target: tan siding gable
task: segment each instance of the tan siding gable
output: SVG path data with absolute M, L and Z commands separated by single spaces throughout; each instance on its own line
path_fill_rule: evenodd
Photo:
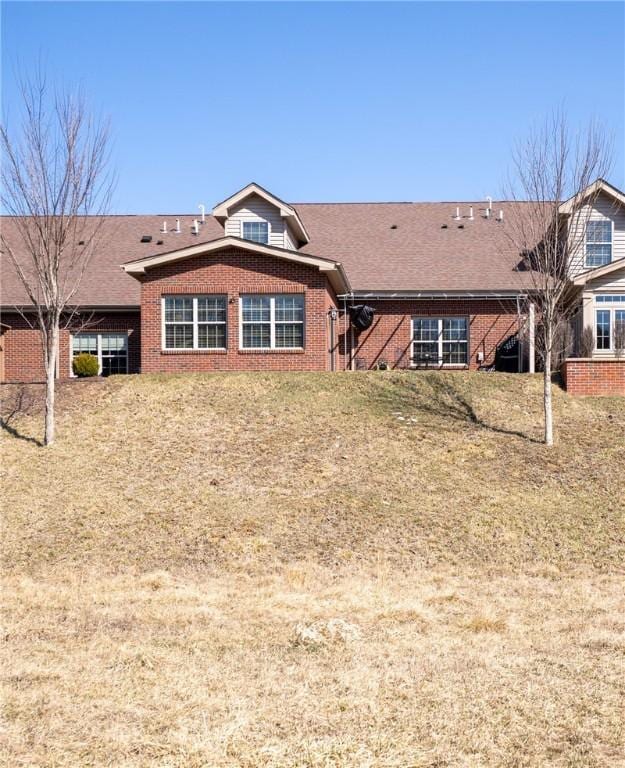
M 233 209 L 230 215 L 225 221 L 224 228 L 226 236 L 242 237 L 242 221 L 267 221 L 269 225 L 269 245 L 282 248 L 288 248 L 292 247 L 285 236 L 286 224 L 280 214 L 279 209 L 262 198 L 256 195 L 252 195 L 244 200 L 240 205 Z
M 585 241 L 583 229 L 587 220 L 610 220 L 614 222 L 613 230 L 612 261 L 625 257 L 625 207 L 616 203 L 609 195 L 601 194 L 595 201 L 592 210 L 587 205 L 582 209 L 576 227 L 574 221 L 571 222 L 572 230 L 571 237 L 576 246 L 571 259 L 570 275 L 573 277 L 589 269 L 585 264 Z
M 299 246 L 296 238 L 293 234 L 289 225 L 287 223 L 284 230 L 284 247 L 293 250 L 297 250 Z

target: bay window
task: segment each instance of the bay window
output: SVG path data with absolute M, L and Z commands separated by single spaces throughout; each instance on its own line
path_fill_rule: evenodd
M 468 325 L 467 318 L 461 317 L 412 317 L 412 360 L 414 364 L 437 365 L 468 365 Z
M 194 296 L 164 296 L 162 301 L 163 319 L 163 349 L 168 350 L 188 349 L 193 350 L 220 350 L 226 348 L 227 302 L 227 297 L 220 295 L 198 295 Z
M 304 296 L 300 294 L 288 294 L 284 295 L 243 295 L 240 300 L 240 345 L 242 349 L 301 349 L 304 345 Z

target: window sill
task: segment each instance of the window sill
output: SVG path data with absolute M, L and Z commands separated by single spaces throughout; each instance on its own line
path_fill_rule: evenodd
M 238 354 L 305 354 L 305 348 L 279 348 L 275 349 L 261 348 L 242 348 L 238 349 Z
M 215 354 L 220 355 L 227 354 L 227 349 L 222 348 L 218 349 L 195 349 L 184 348 L 180 349 L 161 349 L 160 353 L 164 355 L 204 355 L 208 354 L 210 355 Z
M 441 364 L 431 365 L 410 363 L 409 367 L 410 369 L 417 370 L 429 370 L 452 369 L 469 369 L 469 363 Z

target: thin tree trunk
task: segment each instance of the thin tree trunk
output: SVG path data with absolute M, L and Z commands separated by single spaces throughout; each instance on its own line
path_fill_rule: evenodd
M 54 323 L 47 336 L 46 363 L 46 388 L 45 411 L 45 429 L 44 444 L 49 445 L 53 443 L 55 438 L 55 392 L 59 329 L 58 324 Z
M 545 355 L 544 362 L 544 441 L 547 446 L 553 446 L 553 424 L 552 401 L 552 350 L 548 348 Z

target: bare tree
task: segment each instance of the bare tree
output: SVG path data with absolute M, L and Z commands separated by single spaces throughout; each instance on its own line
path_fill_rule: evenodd
M 0 128 L 0 148 L 2 160 L 0 201 L 6 213 L 12 216 L 11 236 L 3 229 L 0 242 L 21 282 L 31 305 L 29 312 L 41 334 L 46 381 L 45 422 L 45 445 L 52 444 L 55 434 L 54 400 L 60 326 L 64 319 L 69 323 L 77 311 L 72 303 L 99 240 L 113 185 L 112 177 L 107 170 L 109 159 L 108 126 L 88 113 L 83 94 L 49 88 L 43 75 L 39 74 L 32 79 L 23 78 L 20 84 L 22 119 L 16 131 L 10 130 L 6 120 Z
M 610 166 L 611 147 L 602 130 L 592 123 L 583 131 L 572 131 L 563 113 L 555 113 L 518 145 L 513 155 L 513 172 L 507 185 L 506 196 L 515 203 L 514 216 L 510 218 L 505 232 L 523 258 L 522 268 L 530 285 L 527 302 L 534 303 L 537 320 L 536 351 L 542 361 L 543 372 L 544 442 L 553 446 L 552 374 L 558 345 L 568 336 L 567 330 L 580 304 L 571 283 L 571 276 L 577 260 L 583 259 L 586 224 L 599 191 L 594 182 L 607 175 Z

